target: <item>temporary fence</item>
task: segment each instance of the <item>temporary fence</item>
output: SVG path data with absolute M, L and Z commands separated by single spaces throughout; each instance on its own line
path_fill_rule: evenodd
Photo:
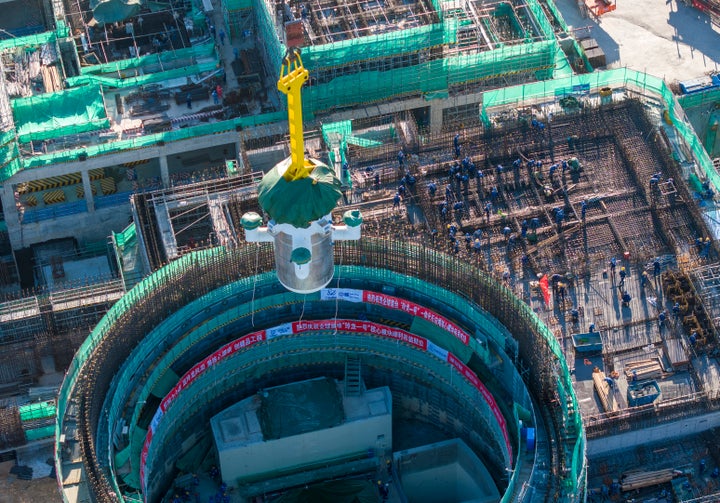
M 104 399 L 111 386 L 112 373 L 107 369 L 120 369 L 133 347 L 173 312 L 214 290 L 227 284 L 228 278 L 250 276 L 274 268 L 272 252 L 268 247 L 247 246 L 231 250 L 216 249 L 204 250 L 184 256 L 144 280 L 114 305 L 81 347 L 69 369 L 59 396 L 59 411 L 56 435 L 59 440 L 69 399 L 76 394 L 83 406 L 79 416 L 81 445 L 91 490 L 98 498 L 112 490 L 117 490 L 116 481 L 108 479 L 98 455 L 97 445 L 106 445 L 96 435 Z M 519 300 L 507 289 L 471 266 L 432 250 L 401 243 L 366 239 L 357 244 L 337 244 L 338 262 L 380 267 L 403 272 L 472 300 L 503 324 L 518 339 L 519 353 L 530 369 L 530 386 L 538 396 L 547 397 L 549 403 L 559 403 L 560 409 L 551 409 L 546 420 L 561 441 L 556 443 L 555 460 L 571 469 L 557 490 L 566 495 L 575 494 L 584 483 L 585 463 L 585 449 L 578 409 L 564 357 L 556 339 L 526 304 Z M 60 459 L 56 459 L 57 467 L 61 469 Z

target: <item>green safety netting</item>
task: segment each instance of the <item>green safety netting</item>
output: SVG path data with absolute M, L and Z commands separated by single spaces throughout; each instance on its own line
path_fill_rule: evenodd
M 90 0 L 90 7 L 93 12 L 93 18 L 100 24 L 114 23 L 125 20 L 139 12 L 142 5 L 142 0 Z
M 276 68 L 279 74 L 282 60 L 286 53 L 286 47 L 282 43 L 275 29 L 274 11 L 269 10 L 263 0 L 252 0 L 254 19 L 254 25 L 258 31 L 258 38 L 267 60 L 268 68 Z
M 113 233 L 113 238 L 118 248 L 122 250 L 125 246 L 130 245 L 134 245 L 137 236 L 135 223 L 134 222 L 131 224 L 122 231 L 118 233 Z
M 120 468 L 124 466 L 128 461 L 130 457 L 130 448 L 129 446 L 117 452 L 116 452 L 114 460 L 115 461 L 114 466 Z
M 96 83 L 115 88 L 125 88 L 153 83 L 180 77 L 185 77 L 219 69 L 219 58 L 214 43 L 210 42 L 205 44 L 197 45 L 192 47 L 121 60 L 103 64 L 83 67 L 79 76 L 67 78 L 68 86 L 77 86 L 89 83 Z
M 19 47 L 33 47 L 38 46 L 55 41 L 57 37 L 56 32 L 44 32 L 42 33 L 7 39 L 0 41 L 0 52 Z
M 240 10 L 245 9 L 252 8 L 253 4 L 253 0 L 225 0 L 223 3 L 225 7 L 228 11 Z
M 32 441 L 44 438 L 52 437 L 55 433 L 55 426 L 48 426 L 44 427 L 25 431 L 25 435 L 28 441 Z
M 55 33 L 56 33 L 58 38 L 64 38 L 69 36 L 70 30 L 67 24 L 64 20 L 58 20 L 60 19 L 56 20 L 56 29 Z
M 42 402 L 25 405 L 18 408 L 21 421 L 27 421 L 51 417 L 54 417 L 56 413 L 56 407 L 54 402 Z
M 400 54 L 416 52 L 429 48 L 446 44 L 452 44 L 456 42 L 456 21 L 452 19 L 442 23 L 438 23 L 395 32 L 388 34 L 374 35 L 327 44 L 305 47 L 301 51 L 303 63 L 311 72 L 315 69 L 345 65 L 357 61 L 385 58 Z
M 238 126 L 242 128 L 277 122 L 281 120 L 287 120 L 287 112 L 281 111 L 238 118 L 226 121 L 204 124 L 167 132 L 152 134 L 130 139 L 100 144 L 43 155 L 39 155 L 28 159 L 24 159 L 22 169 L 26 169 L 77 160 L 79 154 L 85 154 L 90 157 L 146 147 L 156 146 L 158 142 L 170 142 L 236 130 Z M 15 173 L 4 169 L 0 174 L 0 180 L 7 179 Z
M 215 44 L 211 42 L 177 50 L 151 54 L 139 57 L 120 60 L 108 63 L 83 67 L 81 70 L 81 75 L 96 74 L 115 74 L 126 70 L 156 65 L 168 65 L 175 61 L 190 58 L 214 57 L 215 53 Z
M 83 86 L 53 93 L 12 100 L 11 105 L 20 143 L 25 143 L 37 140 L 45 140 L 67 135 L 76 134 L 103 129 L 109 127 L 109 120 L 106 114 L 102 93 L 100 86 Z
M 684 109 L 688 109 L 711 104 L 720 103 L 720 87 L 714 87 L 710 89 L 690 94 L 686 94 L 678 97 L 678 101 Z
M 10 172 L 10 177 L 21 168 L 19 157 L 19 149 L 16 141 L 15 130 L 13 129 L 0 134 L 0 173 Z
M 330 165 L 337 171 L 337 166 L 341 166 L 346 162 L 347 144 L 347 138 L 351 135 L 352 129 L 352 125 L 351 121 L 347 120 L 322 125 L 321 129 L 324 141 L 329 148 L 328 156 L 330 161 Z M 349 170 L 341 170 L 342 176 L 341 183 L 345 186 L 352 187 L 352 180 Z

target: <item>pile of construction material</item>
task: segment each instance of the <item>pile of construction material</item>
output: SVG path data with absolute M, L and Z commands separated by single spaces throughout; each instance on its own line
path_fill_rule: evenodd
M 641 381 L 655 379 L 660 379 L 667 376 L 658 357 L 649 359 L 634 361 L 626 363 L 624 367 L 624 372 L 629 382 L 633 380 Z
M 599 368 L 595 367 L 593 371 L 592 377 L 595 389 L 606 412 L 617 412 L 621 408 L 615 397 L 614 388 L 613 379 L 609 377 L 602 371 Z
M 621 489 L 624 492 L 640 489 L 645 487 L 649 487 L 666 483 L 670 481 L 676 476 L 682 475 L 682 472 L 671 468 L 652 471 L 638 471 L 628 472 L 622 475 L 620 479 Z

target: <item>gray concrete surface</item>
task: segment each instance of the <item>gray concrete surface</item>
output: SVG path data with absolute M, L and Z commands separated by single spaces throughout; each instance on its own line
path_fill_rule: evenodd
M 568 24 L 581 36 L 588 27 L 591 37 L 596 39 L 606 55 L 608 68 L 626 67 L 664 78 L 668 83 L 695 78 L 711 72 L 720 71 L 720 28 L 711 24 L 708 16 L 678 0 L 617 0 L 616 10 L 603 16 L 597 20 L 582 17 L 576 0 L 554 0 Z

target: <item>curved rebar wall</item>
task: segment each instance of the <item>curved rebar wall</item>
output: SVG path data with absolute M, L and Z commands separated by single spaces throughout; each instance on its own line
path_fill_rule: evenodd
M 170 314 L 206 294 L 235 280 L 274 269 L 272 248 L 266 245 L 248 245 L 233 250 L 213 249 L 187 255 L 163 268 L 139 284 L 112 308 L 79 350 L 62 386 L 58 404 L 59 411 L 56 432 L 56 466 L 61 474 L 60 439 L 70 398 L 77 403 L 79 412 L 77 418 L 80 443 L 89 490 L 94 501 L 116 501 L 117 486 L 104 467 L 109 464 L 100 460 L 97 435 L 105 398 L 114 375 L 138 343 Z M 336 263 L 386 269 L 399 272 L 438 285 L 479 305 L 507 328 L 517 341 L 519 357 L 528 369 L 528 387 L 542 406 L 542 412 L 554 438 L 551 460 L 554 474 L 548 497 L 553 500 L 576 500 L 582 496 L 585 473 L 585 444 L 581 421 L 566 362 L 554 336 L 525 303 L 516 298 L 508 289 L 469 264 L 430 249 L 400 242 L 365 238 L 359 242 L 336 243 Z

